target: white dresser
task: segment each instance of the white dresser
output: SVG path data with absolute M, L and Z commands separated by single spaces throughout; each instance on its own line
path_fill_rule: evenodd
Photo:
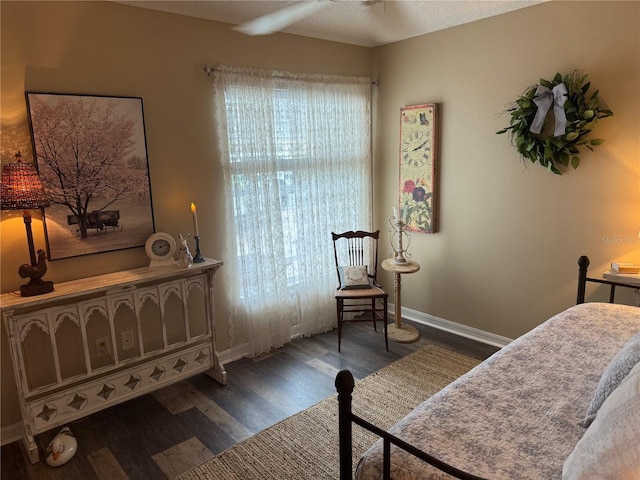
M 38 449 L 34 440 L 35 435 L 204 371 L 221 384 L 226 384 L 227 375 L 218 358 L 215 345 L 213 288 L 216 271 L 223 265 L 220 261 L 208 259 L 189 268 L 136 269 L 56 284 L 54 292 L 34 297 L 21 297 L 18 292 L 0 295 L 0 307 L 4 324 L 8 334 L 23 421 L 23 441 L 33 463 L 39 460 Z

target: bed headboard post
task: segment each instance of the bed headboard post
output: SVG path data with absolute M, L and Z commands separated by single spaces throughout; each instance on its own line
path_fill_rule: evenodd
M 352 480 L 352 427 L 351 410 L 352 394 L 355 384 L 354 379 L 350 371 L 346 370 L 342 370 L 336 375 L 335 385 L 338 393 L 339 415 L 338 419 L 339 429 L 339 445 L 340 467 L 340 480 Z
M 578 284 L 577 297 L 576 304 L 580 304 L 584 303 L 585 297 L 586 282 L 587 276 L 587 272 L 590 261 L 588 257 L 583 255 L 579 258 L 578 263 L 579 267 Z

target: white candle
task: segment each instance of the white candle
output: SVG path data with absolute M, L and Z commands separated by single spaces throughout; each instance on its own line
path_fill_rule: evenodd
M 196 205 L 193 203 L 191 203 L 191 207 L 192 217 L 194 227 L 195 235 L 193 236 L 199 237 L 199 231 L 197 217 L 196 209 Z
M 393 217 L 396 219 L 398 219 L 398 214 L 397 207 L 395 206 L 392 207 Z

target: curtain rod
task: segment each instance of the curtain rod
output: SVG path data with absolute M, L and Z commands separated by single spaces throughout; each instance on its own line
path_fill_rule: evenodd
M 205 65 L 203 68 L 206 75 L 210 76 L 213 73 L 217 70 L 217 66 L 213 66 Z M 377 86 L 379 85 L 379 81 L 377 80 L 373 80 L 369 83 L 373 86 Z

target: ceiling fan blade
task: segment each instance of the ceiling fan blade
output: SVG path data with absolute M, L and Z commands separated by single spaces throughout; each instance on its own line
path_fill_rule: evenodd
M 311 0 L 300 2 L 290 6 L 262 16 L 233 28 L 247 35 L 265 35 L 273 33 L 282 29 L 304 18 L 325 7 L 331 0 Z

